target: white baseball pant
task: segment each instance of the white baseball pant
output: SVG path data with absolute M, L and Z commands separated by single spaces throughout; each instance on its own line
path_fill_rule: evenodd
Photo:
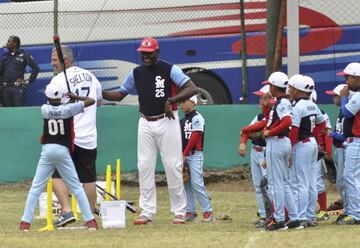
M 161 158 L 165 171 L 170 199 L 171 212 L 175 215 L 180 215 L 184 216 L 186 211 L 186 198 L 183 181 L 182 172 L 183 167 L 181 131 L 178 114 L 174 111 L 175 121 L 165 118 L 155 121 L 149 121 L 141 117 L 138 126 L 138 143 L 137 148 L 140 194 L 139 205 L 142 211 L 141 215 L 153 220 L 156 213 L 156 198 L 155 175 L 157 155 L 159 149 Z

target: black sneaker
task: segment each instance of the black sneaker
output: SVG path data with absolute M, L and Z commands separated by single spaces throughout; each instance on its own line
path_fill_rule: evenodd
M 339 225 L 358 225 L 360 224 L 360 220 L 357 220 L 351 216 L 348 216 L 344 217 L 336 221 L 336 224 Z
M 301 221 L 299 220 L 295 220 L 293 221 L 288 221 L 286 224 L 286 226 L 290 229 L 303 229 L 304 227 L 305 226 L 301 225 Z
M 304 228 L 313 227 L 314 227 L 318 225 L 318 222 L 315 220 L 303 220 L 301 221 L 300 222 L 300 226 L 301 224 Z
M 65 227 L 67 225 L 72 223 L 76 221 L 76 220 L 72 211 L 70 211 L 66 213 L 61 213 L 58 220 L 53 223 L 55 227 Z
M 260 218 L 260 219 L 254 222 L 255 227 L 258 228 L 263 228 L 264 227 L 266 222 L 266 218 Z
M 94 209 L 94 214 L 95 214 L 101 217 L 100 209 L 96 207 Z
M 342 221 L 342 219 L 346 218 L 348 216 L 344 214 L 342 214 L 338 216 L 336 220 L 331 223 L 336 224 L 337 224 Z
M 265 230 L 271 231 L 278 230 L 287 230 L 288 228 L 285 223 L 284 221 L 278 222 L 274 221 L 276 220 L 274 218 L 269 224 L 265 225 Z

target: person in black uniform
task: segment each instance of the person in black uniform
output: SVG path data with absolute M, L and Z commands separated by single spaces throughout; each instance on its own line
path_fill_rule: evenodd
M 26 87 L 29 83 L 33 83 L 35 81 L 40 69 L 34 60 L 34 58 L 27 52 L 20 48 L 20 38 L 16 36 L 10 36 L 6 44 L 6 48 L 9 50 L 4 56 L 0 62 L 0 100 L 3 107 L 25 106 Z M 24 77 L 25 70 L 27 66 L 32 67 L 32 72 L 28 80 L 25 80 Z

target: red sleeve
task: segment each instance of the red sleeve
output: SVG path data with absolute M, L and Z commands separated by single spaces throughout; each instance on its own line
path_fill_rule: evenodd
M 242 143 L 246 144 L 248 139 L 248 135 L 243 133 L 241 136 L 240 143 L 241 145 Z
M 293 146 L 298 142 L 299 128 L 300 127 L 292 126 L 290 131 L 289 136 L 292 146 Z
M 290 127 L 292 123 L 291 116 L 286 116 L 280 121 L 279 125 L 277 125 L 269 130 L 269 136 L 274 136 L 283 133 L 286 129 Z
M 314 137 L 318 137 L 321 132 L 323 131 L 326 126 L 326 121 L 321 122 L 323 123 L 317 124 L 316 124 L 314 129 L 313 131 L 313 135 Z
M 332 137 L 331 139 L 330 135 L 326 134 L 324 138 L 325 138 L 325 145 L 326 155 L 330 156 L 332 153 Z
M 183 153 L 183 156 L 189 156 L 190 151 L 192 150 L 200 139 L 201 137 L 201 132 L 199 131 L 193 131 L 191 134 L 190 138 L 185 149 Z
M 262 111 L 265 119 L 268 120 L 269 119 L 269 115 L 270 113 L 271 107 L 267 106 L 263 106 L 263 107 Z
M 266 120 L 263 120 L 259 121 L 251 125 L 247 126 L 245 126 L 242 130 L 243 133 L 251 133 L 259 131 L 265 128 L 266 126 L 266 122 L 267 124 Z

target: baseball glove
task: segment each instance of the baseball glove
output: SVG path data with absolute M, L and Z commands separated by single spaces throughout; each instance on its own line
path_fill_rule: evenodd
M 333 159 L 324 159 L 326 167 L 327 173 L 327 177 L 331 184 L 332 183 L 336 183 L 337 173 L 337 172 L 334 161 Z
M 189 165 L 187 161 L 184 161 L 183 170 L 183 182 L 186 183 L 190 180 L 190 176 Z
M 263 132 L 261 131 L 257 131 L 259 132 L 250 133 L 248 134 L 248 138 L 251 140 L 257 140 L 262 138 Z
M 318 147 L 318 151 L 317 160 L 318 161 L 325 158 L 325 152 L 322 148 Z

